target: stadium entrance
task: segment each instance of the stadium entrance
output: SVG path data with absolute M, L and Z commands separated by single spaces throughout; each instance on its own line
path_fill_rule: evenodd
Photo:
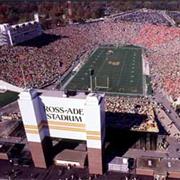
M 57 165 L 64 166 L 74 166 L 78 167 L 83 168 L 86 166 L 87 166 L 87 146 L 86 141 L 81 141 L 69 139 L 51 138 L 52 144 L 52 149 L 53 163 Z
M 25 129 L 26 134 L 31 152 L 34 163 L 36 167 L 46 168 L 52 159 L 53 154 L 51 150 L 55 151 L 56 148 L 53 148 L 52 140 L 51 139 L 52 137 L 64 139 L 71 139 L 74 141 L 82 141 L 86 142 L 87 150 L 86 152 L 63 151 L 63 152 L 55 157 L 55 162 L 61 164 L 64 158 L 66 159 L 67 155 L 74 154 L 74 157 L 82 155 L 85 159 L 87 152 L 89 171 L 90 174 L 103 174 L 103 151 L 105 135 L 105 122 L 104 99 L 104 94 L 95 94 L 91 93 L 87 95 L 83 93 L 77 93 L 76 95 L 70 96 L 61 91 L 44 91 L 38 92 L 34 90 L 26 90 L 20 93 L 20 98 L 18 101 Z M 73 164 L 74 162 L 77 166 L 81 166 L 84 163 L 75 163 L 72 158 L 71 162 L 66 163 Z M 61 141 L 60 144 L 64 150 L 64 144 L 68 144 Z

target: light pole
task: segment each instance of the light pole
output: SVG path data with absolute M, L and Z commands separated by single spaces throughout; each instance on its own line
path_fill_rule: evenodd
M 21 55 L 19 55 L 18 63 L 20 68 L 23 80 L 25 90 L 27 86 L 27 85 L 25 77 L 23 68 L 20 62 L 20 60 L 24 60 L 25 58 Z
M 93 87 L 93 81 L 92 77 L 94 74 L 94 70 L 93 69 L 89 69 L 90 75 L 90 89 L 92 93 Z

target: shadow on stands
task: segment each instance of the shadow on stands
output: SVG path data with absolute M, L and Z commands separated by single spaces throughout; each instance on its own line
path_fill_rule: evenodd
M 133 127 L 139 127 L 142 122 L 147 119 L 147 116 L 145 115 L 136 114 L 132 113 L 122 113 L 114 112 L 116 113 L 112 112 L 107 112 L 106 115 L 106 125 L 109 127 L 115 127 L 120 129 L 129 130 Z
M 131 113 L 117 113 L 107 112 L 106 115 L 106 126 L 107 124 L 106 131 L 106 141 L 108 145 L 107 146 L 105 151 L 106 157 L 106 161 L 107 163 L 111 161 L 115 156 L 122 156 L 127 152 L 129 148 L 131 148 L 136 145 L 136 144 L 140 139 L 144 137 L 146 133 L 141 132 L 131 131 L 130 130 L 133 126 L 139 127 L 140 125 L 147 117 L 146 115 L 135 114 Z
M 158 123 L 158 127 L 160 131 L 159 133 L 148 132 L 134 131 L 130 130 L 133 126 L 139 127 L 142 122 L 147 119 L 146 115 L 135 114 L 131 113 L 117 113 L 107 112 L 106 115 L 106 125 L 107 123 L 106 130 L 106 144 L 105 149 L 106 163 L 110 162 L 113 158 L 117 156 L 121 157 L 127 153 L 129 149 L 137 149 L 145 151 L 148 150 L 156 151 L 158 147 L 159 137 L 159 135 L 167 135 L 166 131 L 164 129 L 158 121 L 155 121 Z
M 49 44 L 60 39 L 64 38 L 68 38 L 68 36 L 62 36 L 58 35 L 50 34 L 43 33 L 42 35 L 35 38 L 22 43 L 18 44 L 20 46 L 24 46 L 35 47 L 40 48 Z
M 117 157 L 122 157 L 129 149 L 136 145 L 136 144 L 143 136 L 143 134 L 142 133 L 129 131 L 124 130 L 112 129 L 108 129 L 106 133 L 108 137 L 106 138 L 107 146 L 105 149 L 105 155 L 106 163 L 109 163 L 114 157 L 119 156 Z

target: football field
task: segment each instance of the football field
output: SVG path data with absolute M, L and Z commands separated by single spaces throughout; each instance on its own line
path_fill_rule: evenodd
M 91 90 L 97 92 L 105 92 L 111 94 L 139 95 L 143 95 L 143 83 L 142 60 L 142 53 L 141 48 L 132 46 L 126 46 L 122 47 L 100 47 L 91 55 L 87 61 L 74 76 L 70 78 L 69 82 L 64 89 L 70 90 L 85 91 Z
M 3 93 L 0 93 L 0 108 L 12 102 L 17 100 L 18 98 L 18 93 L 13 92 L 9 91 L 7 91 Z

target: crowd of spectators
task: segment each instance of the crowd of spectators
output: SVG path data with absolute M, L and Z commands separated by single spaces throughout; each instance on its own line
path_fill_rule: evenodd
M 109 112 L 113 112 L 130 113 L 146 114 L 150 111 L 149 110 L 153 108 L 153 106 L 152 102 L 145 97 L 136 97 L 116 96 L 108 97 L 110 96 L 106 97 L 106 111 Z
M 145 97 L 122 97 L 116 96 L 112 97 L 108 96 L 107 98 L 106 96 L 106 109 L 108 120 L 112 124 L 116 123 L 115 126 L 120 125 L 118 126 L 123 126 L 123 128 L 129 128 L 133 130 L 146 131 L 151 131 L 158 132 L 158 129 L 157 124 L 155 120 L 154 113 L 154 109 L 157 105 L 155 104 L 147 98 Z
M 163 88 L 174 100 L 180 96 L 180 88 L 178 85 L 180 81 L 180 67 L 178 62 L 180 57 L 179 50 L 180 38 L 180 29 L 174 27 L 170 27 L 162 25 L 154 25 L 139 23 L 118 21 L 113 18 L 106 18 L 102 21 L 90 22 L 83 24 L 74 24 L 45 31 L 46 34 L 53 35 L 61 37 L 41 47 L 31 46 L 22 46 L 22 45 L 11 47 L 4 46 L 0 47 L 0 79 L 4 80 L 15 85 L 23 87 L 23 86 L 40 88 L 54 82 L 68 70 L 72 66 L 73 62 L 79 59 L 85 53 L 92 51 L 93 48 L 103 44 L 132 44 L 144 47 L 147 51 L 147 58 L 150 65 L 153 88 Z
M 18 46 L 12 47 L 4 46 L 0 47 L 1 56 L 0 57 L 0 62 L 1 66 L 0 77 L 1 79 L 18 86 L 22 86 L 33 87 L 42 87 L 58 79 L 59 76 L 64 74 L 74 61 L 81 55 L 85 52 L 93 49 L 96 45 L 100 44 L 111 43 L 122 41 L 124 42 L 129 39 L 128 33 L 135 34 L 131 24 L 121 23 L 116 23 L 117 27 L 111 22 L 104 23 L 99 22 L 95 23 L 91 23 L 82 25 L 71 25 L 59 28 L 46 31 L 47 34 L 52 34 L 60 37 L 59 39 L 46 45 L 41 47 L 31 46 Z M 121 35 L 123 32 L 127 32 L 126 36 Z M 107 33 L 110 31 L 112 33 Z
M 80 54 L 83 49 L 86 49 L 87 40 L 86 36 L 86 32 L 82 33 L 78 28 L 72 28 L 74 26 L 60 29 L 51 30 L 47 33 L 51 33 L 65 36 L 47 45 L 40 48 L 35 47 L 21 46 L 10 47 L 4 46 L 0 47 L 0 54 L 1 52 L 0 60 L 1 68 L 0 74 L 0 78 L 13 84 L 20 86 L 24 86 L 24 79 L 25 79 L 27 87 L 41 87 L 52 82 L 65 72 L 70 66 L 78 54 Z
M 173 40 L 179 37 L 180 37 L 180 32 L 179 28 L 173 27 L 164 26 L 160 25 L 159 26 L 147 24 L 148 25 L 144 25 L 141 29 L 138 36 L 134 39 L 134 43 L 137 44 L 144 46 L 147 48 L 153 48 L 161 44 L 168 43 L 168 42 Z
M 153 53 L 148 53 L 148 57 L 150 66 L 152 80 L 152 84 L 154 89 L 163 90 L 170 98 L 171 96 L 172 101 L 177 100 L 178 97 L 180 97 L 180 85 L 179 87 L 180 81 L 180 63 L 179 65 L 180 57 L 180 45 L 179 47 L 180 42 L 180 38 L 178 38 L 174 40 L 168 43 L 167 43 L 155 48 Z
M 0 116 L 0 123 L 1 121 L 10 120 L 20 120 L 21 118 L 21 116 L 20 112 L 14 112 L 12 113 L 4 113 L 4 114 Z

